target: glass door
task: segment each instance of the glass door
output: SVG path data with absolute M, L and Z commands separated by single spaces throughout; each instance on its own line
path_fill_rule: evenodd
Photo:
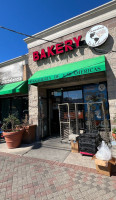
M 76 119 L 76 115 L 77 113 L 78 122 L 78 126 L 79 130 L 83 130 L 84 128 L 84 112 L 83 97 L 83 93 L 82 89 L 79 89 L 75 90 L 71 90 L 63 91 L 63 103 L 68 103 L 70 104 L 69 109 L 70 107 L 70 118 L 73 126 L 74 128 L 74 124 Z M 75 120 L 74 118 L 75 115 Z M 78 104 L 75 104 L 76 103 Z
M 65 88 L 57 89 L 49 91 L 49 135 L 52 136 L 60 136 L 60 130 L 59 115 L 58 104 L 66 103 L 70 103 L 71 107 L 70 105 L 71 110 L 70 111 L 70 115 L 73 115 L 74 117 L 75 110 L 74 103 L 79 103 L 78 106 L 78 111 L 77 116 L 78 114 L 79 129 L 84 129 L 84 113 L 83 98 L 83 94 L 82 89 L 74 89 L 74 87 L 72 88 Z M 71 123 L 73 124 L 73 122 L 76 118 L 74 120 L 73 118 Z
M 82 90 L 71 90 L 67 91 L 63 91 L 63 103 L 82 103 L 83 101 Z
M 49 92 L 49 132 L 50 136 L 58 136 L 60 135 L 60 131 L 59 118 L 58 104 L 62 103 L 62 90 L 60 89 L 56 89 L 58 90 L 53 90 Z

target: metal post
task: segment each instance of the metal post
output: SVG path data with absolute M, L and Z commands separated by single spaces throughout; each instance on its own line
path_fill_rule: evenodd
M 107 133 L 107 128 L 106 125 L 107 127 L 106 120 L 105 111 L 104 107 L 104 103 L 102 101 L 102 107 L 104 119 L 104 123 L 105 133 Z
M 90 107 L 89 103 L 87 103 L 88 113 L 88 120 L 89 130 L 89 134 L 91 129 L 90 118 Z
M 51 120 L 50 116 L 51 112 L 51 102 L 50 97 L 48 101 L 49 101 L 49 134 L 51 137 Z
M 61 117 L 60 109 L 60 105 L 58 105 L 59 113 L 59 118 L 60 128 L 60 137 L 62 141 L 61 129 L 61 120 L 60 119 L 61 119 L 60 115 Z
M 69 135 L 71 131 L 70 122 L 70 114 L 69 103 L 67 103 L 68 108 L 68 112 L 69 124 Z
M 78 118 L 78 104 L 75 103 L 75 110 L 76 122 L 76 134 L 79 133 Z
M 40 109 L 40 120 L 39 118 L 40 126 L 40 130 L 42 138 L 43 138 L 42 127 L 42 112 L 41 114 L 42 110 L 42 107 L 41 109 L 42 104 L 41 101 L 41 97 L 39 97 L 39 101 Z

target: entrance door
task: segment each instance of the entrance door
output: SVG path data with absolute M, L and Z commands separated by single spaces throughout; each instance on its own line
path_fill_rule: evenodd
M 82 103 L 83 102 L 83 98 L 82 89 L 75 89 L 75 91 L 73 87 L 71 91 L 71 88 L 62 88 L 64 89 L 59 89 L 50 91 L 49 94 L 49 130 L 50 136 L 60 136 L 60 128 L 59 115 L 58 104 L 67 103 Z M 80 119 L 79 122 L 82 129 L 84 128 L 84 120 L 82 119 Z M 82 112 L 83 110 L 83 105 L 81 104 L 78 107 L 78 111 Z
M 49 135 L 52 136 L 60 136 L 60 131 L 59 118 L 58 103 L 59 105 L 62 101 L 62 92 L 59 88 L 58 90 L 53 90 L 49 92 Z
M 44 138 L 47 136 L 48 136 L 48 125 L 47 110 L 47 98 L 43 97 L 44 98 L 40 98 L 39 101 L 39 114 L 40 112 L 39 121 L 40 127 L 41 137 Z
M 101 82 L 103 83 L 95 84 L 91 84 L 73 87 L 68 88 L 56 89 L 49 91 L 49 134 L 52 136 L 59 135 L 60 137 L 60 124 L 62 120 L 61 117 L 62 114 L 65 123 L 66 118 L 70 118 L 70 132 L 75 133 L 76 128 L 75 127 L 76 121 L 75 123 L 76 117 L 73 116 L 78 116 L 78 130 L 81 130 L 81 132 L 86 131 L 90 125 L 90 120 L 93 127 L 96 131 L 96 129 L 101 130 L 110 126 L 109 121 L 108 99 L 107 96 L 107 86 L 105 82 Z M 59 112 L 61 113 L 59 116 L 58 104 L 68 104 L 66 103 L 70 104 L 68 112 L 65 108 Z M 104 106 L 104 112 L 103 114 L 103 109 L 100 102 L 102 102 Z M 105 125 L 103 120 L 105 117 Z M 92 105 L 88 107 L 88 104 Z M 76 109 L 76 113 L 74 115 L 74 113 Z M 75 105 L 76 103 L 76 107 L 75 109 Z M 69 115 L 66 114 L 69 113 Z
M 72 115 L 76 115 L 73 113 L 75 113 L 75 108 L 76 110 L 77 110 L 78 120 L 78 128 L 80 129 L 84 129 L 84 112 L 83 97 L 83 92 L 81 88 L 75 90 L 74 89 L 72 90 L 63 91 L 63 103 L 69 103 L 70 105 L 69 111 L 70 115 L 70 118 Z M 74 126 L 73 121 L 75 120 L 72 120 L 72 129 Z M 75 106 L 74 102 L 75 103 L 79 103 L 78 104 L 78 107 L 77 104 L 76 105 L 76 109 Z

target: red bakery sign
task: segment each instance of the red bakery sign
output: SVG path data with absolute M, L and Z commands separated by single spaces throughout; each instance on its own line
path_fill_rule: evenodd
M 72 39 L 68 40 L 67 40 L 64 42 L 59 43 L 55 45 L 53 45 L 49 47 L 47 47 L 47 51 L 46 53 L 45 49 L 41 49 L 41 52 L 36 51 L 34 52 L 33 53 L 33 60 L 36 61 L 42 60 L 42 59 L 51 57 L 52 56 L 53 56 L 64 53 L 65 52 L 71 51 L 72 50 L 76 47 L 77 48 L 80 46 L 79 43 L 82 37 L 81 35 L 79 36 L 77 37 L 79 38 L 74 37 L 72 41 Z

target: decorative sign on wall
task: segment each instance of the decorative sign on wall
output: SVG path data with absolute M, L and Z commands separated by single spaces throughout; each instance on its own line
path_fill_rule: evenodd
M 87 32 L 86 37 L 86 42 L 88 46 L 92 47 L 96 47 L 101 45 L 107 40 L 108 36 L 108 30 L 105 26 L 101 25 L 98 25 L 93 27 Z
M 33 52 L 33 61 L 37 61 L 54 56 L 60 54 L 64 53 L 65 52 L 71 51 L 75 48 L 78 48 L 80 45 L 82 36 L 80 34 L 78 37 L 74 37 L 73 39 L 66 40 L 65 42 L 61 42 L 55 45 L 53 45 L 49 47 L 47 47 L 47 50 L 43 49 L 42 48 L 40 52 L 38 51 Z M 86 37 L 86 43 L 84 40 L 85 44 L 86 44 L 91 47 L 96 47 L 101 45 L 107 40 L 108 36 L 108 30 L 105 26 L 101 25 L 98 25 L 93 27 L 87 32 Z
M 23 79 L 23 67 L 22 62 L 20 63 L 14 64 L 0 68 L 0 84 L 6 84 L 15 82 L 22 81 Z
M 102 106 L 102 102 L 104 102 L 105 116 L 107 120 L 106 122 L 106 126 L 109 127 L 109 119 L 108 102 L 107 91 L 107 87 L 105 82 L 98 84 L 91 84 L 83 86 L 84 102 L 85 103 L 94 103 L 92 104 L 91 104 L 90 111 L 92 119 L 93 121 L 94 119 L 94 124 L 92 124 L 98 128 L 102 128 L 104 127 L 104 123 L 103 118 L 104 120 L 104 115 Z M 86 126 L 88 123 L 87 118 L 88 114 L 87 109 L 88 111 L 87 104 L 85 104 L 84 108 L 85 110 L 85 114 Z
M 41 49 L 41 52 L 39 52 L 37 51 L 33 52 L 33 61 L 38 61 L 44 59 L 44 58 L 48 58 L 55 55 L 62 54 L 62 53 L 67 52 L 72 50 L 76 47 L 77 49 L 80 45 L 79 44 L 80 41 L 82 36 L 81 35 L 76 38 L 77 37 L 75 37 L 72 39 L 64 41 L 66 42 L 61 42 L 55 45 L 49 46 L 51 47 L 47 47 L 47 51 L 46 53 L 45 49 Z

